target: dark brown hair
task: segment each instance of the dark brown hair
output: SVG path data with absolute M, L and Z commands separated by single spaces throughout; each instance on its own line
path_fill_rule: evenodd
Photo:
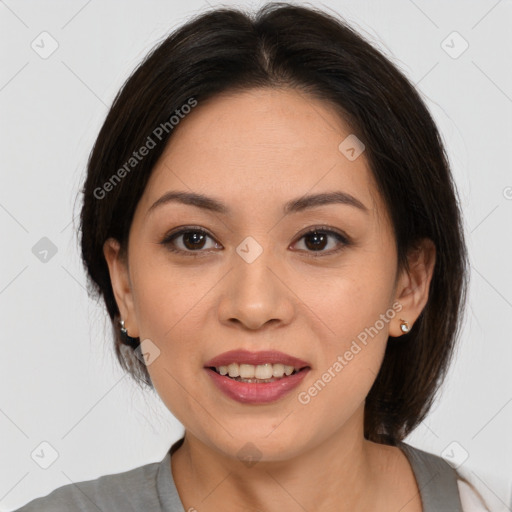
M 387 207 L 395 234 L 399 270 L 407 267 L 407 251 L 425 236 L 436 245 L 436 262 L 429 292 L 429 300 L 410 332 L 388 344 L 381 369 L 366 399 L 364 433 L 372 441 L 394 445 L 415 428 L 428 412 L 449 365 L 465 305 L 467 282 L 467 258 L 461 215 L 448 161 L 439 132 L 424 103 L 412 84 L 390 61 L 341 19 L 317 9 L 271 2 L 254 14 L 231 8 L 219 8 L 197 15 L 157 45 L 131 75 L 115 98 L 89 157 L 80 222 L 82 256 L 92 291 L 104 299 L 112 323 L 116 354 L 121 365 L 139 382 L 152 386 L 146 367 L 121 340 L 118 323 L 119 313 L 102 249 L 106 238 L 113 237 L 119 241 L 125 256 L 129 231 L 135 209 L 153 169 L 172 133 L 169 118 L 192 99 L 200 104 L 219 93 L 261 87 L 290 87 L 334 105 L 351 130 L 366 145 L 365 154 L 379 191 Z M 167 126 L 155 146 L 131 167 L 126 167 L 134 151 L 143 146 L 159 126 Z

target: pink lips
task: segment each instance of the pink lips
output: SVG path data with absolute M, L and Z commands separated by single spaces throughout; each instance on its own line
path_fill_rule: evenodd
M 232 363 L 257 365 L 269 363 L 270 364 L 275 364 L 279 363 L 297 368 L 297 369 L 309 366 L 307 362 L 278 351 L 266 351 L 252 352 L 245 350 L 233 350 L 221 354 L 217 356 L 205 363 L 204 368 L 213 367 L 226 366 Z
M 299 384 L 310 370 L 308 363 L 302 360 L 277 351 L 269 351 L 251 352 L 244 350 L 235 350 L 221 354 L 210 360 L 205 365 L 205 369 L 212 379 L 216 387 L 227 396 L 232 399 L 245 404 L 264 404 L 276 401 L 287 394 Z M 272 382 L 253 383 L 241 382 L 219 374 L 210 367 L 226 366 L 232 363 L 257 365 L 267 363 L 274 364 L 281 363 L 301 370 L 289 376 L 284 376 Z

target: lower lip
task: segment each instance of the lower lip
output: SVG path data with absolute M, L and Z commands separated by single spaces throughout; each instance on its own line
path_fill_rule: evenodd
M 219 374 L 210 368 L 206 368 L 207 373 L 211 376 L 216 386 L 225 394 L 229 397 L 241 403 L 260 404 L 271 403 L 283 397 L 300 384 L 311 368 L 306 368 L 294 374 L 269 383 L 244 383 Z

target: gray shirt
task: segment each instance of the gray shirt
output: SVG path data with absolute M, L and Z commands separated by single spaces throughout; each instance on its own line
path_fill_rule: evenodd
M 35 499 L 14 512 L 112 512 L 116 511 L 129 512 L 185 512 L 174 482 L 171 470 L 171 455 L 182 445 L 183 437 L 171 446 L 162 461 L 147 464 L 125 472 L 101 476 L 94 480 L 68 484 L 56 489 L 46 496 Z M 405 443 L 399 443 L 401 448 L 411 464 L 419 487 L 424 512 L 463 512 L 457 485 L 457 475 L 454 469 L 440 457 L 421 450 Z

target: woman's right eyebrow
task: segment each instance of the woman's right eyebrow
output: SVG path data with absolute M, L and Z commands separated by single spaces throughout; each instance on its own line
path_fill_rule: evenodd
M 368 214 L 370 210 L 358 199 L 350 194 L 340 191 L 333 191 L 302 196 L 288 201 L 284 204 L 283 211 L 285 215 L 301 212 L 309 208 L 333 204 L 342 204 L 355 207 Z M 182 191 L 168 191 L 153 203 L 147 211 L 145 216 L 147 216 L 159 207 L 172 202 L 195 206 L 202 209 L 226 215 L 232 213 L 230 208 L 220 200 L 206 195 L 192 192 Z
M 147 211 L 146 216 L 153 212 L 157 208 L 169 203 L 175 202 L 193 206 L 226 215 L 232 211 L 223 203 L 217 199 L 202 194 L 182 191 L 168 191 L 153 203 Z

